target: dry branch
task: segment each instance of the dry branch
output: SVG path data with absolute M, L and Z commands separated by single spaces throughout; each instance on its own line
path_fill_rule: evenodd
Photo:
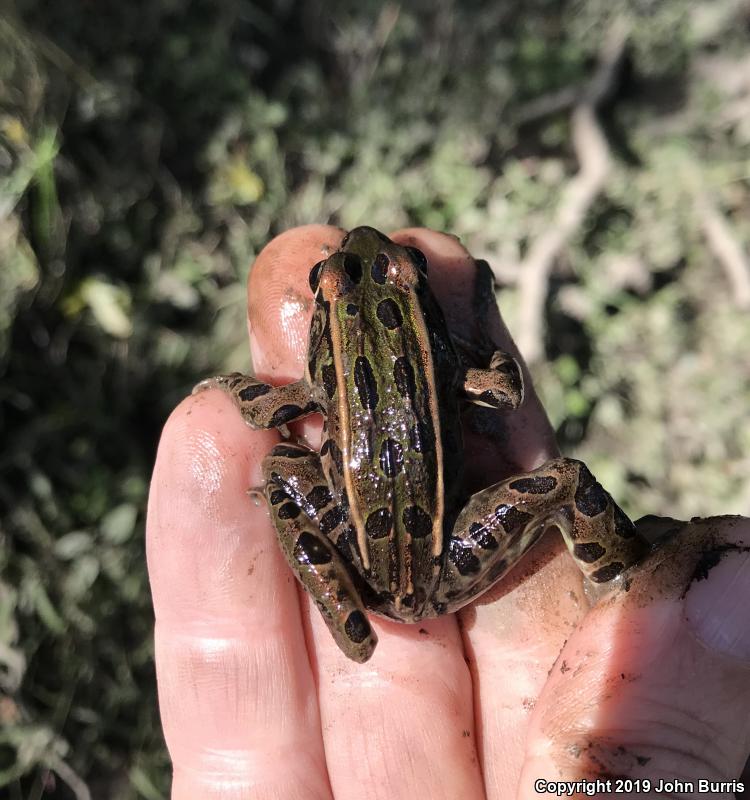
M 740 310 L 750 310 L 750 261 L 737 240 L 725 218 L 709 197 L 704 192 L 698 192 L 696 199 L 696 204 L 701 226 L 709 248 L 722 266 L 732 289 L 734 302 Z
M 596 116 L 597 108 L 614 87 L 627 40 L 627 30 L 621 22 L 613 26 L 606 38 L 600 56 L 600 64 L 592 78 L 582 89 L 571 116 L 573 146 L 579 163 L 579 171 L 564 190 L 555 218 L 549 229 L 533 243 L 519 270 L 519 323 L 517 341 L 520 350 L 528 364 L 538 360 L 543 353 L 544 325 L 544 305 L 548 289 L 549 277 L 556 260 L 573 235 L 580 229 L 593 202 L 603 189 L 610 167 L 609 146 Z

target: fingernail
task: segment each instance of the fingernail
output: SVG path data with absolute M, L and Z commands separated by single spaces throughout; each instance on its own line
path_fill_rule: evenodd
M 750 615 L 748 611 L 750 604 L 750 552 L 745 548 L 729 546 L 725 550 L 718 549 L 705 552 L 685 601 L 685 606 L 688 622 L 697 636 L 709 647 L 728 656 L 750 661 Z

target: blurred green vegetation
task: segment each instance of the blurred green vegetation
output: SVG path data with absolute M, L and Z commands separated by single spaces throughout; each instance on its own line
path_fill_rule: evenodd
M 313 220 L 391 228 L 414 223 L 457 233 L 476 256 L 488 259 L 502 279 L 500 302 L 512 332 L 517 321 L 519 266 L 536 238 L 552 224 L 561 195 L 578 168 L 567 108 L 520 123 L 528 103 L 580 85 L 592 75 L 603 35 L 616 15 L 628 21 L 630 33 L 622 69 L 600 113 L 613 164 L 602 191 L 556 260 L 545 303 L 544 357 L 533 368 L 566 452 L 583 457 L 634 517 L 649 512 L 678 516 L 747 511 L 750 504 L 750 316 L 705 225 L 708 208 L 740 255 L 750 250 L 750 48 L 747 4 L 730 0 L 638 2 L 599 0 L 417 3 L 165 0 L 124 4 L 19 0 L 3 5 L 0 34 L 0 505 L 0 793 L 10 798 L 164 798 L 168 794 L 169 766 L 158 726 L 152 657 L 152 613 L 145 571 L 143 520 L 149 474 L 161 424 L 196 379 L 220 369 L 246 367 L 243 282 L 255 254 L 278 231 Z

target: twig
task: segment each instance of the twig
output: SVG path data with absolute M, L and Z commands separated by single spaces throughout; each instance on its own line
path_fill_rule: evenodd
M 516 125 L 525 125 L 551 115 L 566 111 L 577 103 L 584 93 L 582 85 L 571 85 L 533 99 L 522 105 L 515 116 Z
M 750 261 L 737 240 L 725 218 L 708 195 L 698 190 L 696 197 L 696 205 L 701 226 L 709 248 L 724 269 L 733 293 L 733 301 L 740 310 L 750 310 Z
M 590 207 L 603 188 L 610 168 L 609 146 L 596 116 L 597 108 L 614 87 L 624 51 L 628 33 L 625 25 L 619 21 L 610 29 L 602 48 L 599 67 L 591 79 L 582 90 L 571 117 L 573 146 L 579 163 L 579 171 L 564 190 L 555 219 L 547 231 L 534 242 L 522 263 L 519 276 L 519 324 L 517 340 L 520 351 L 528 363 L 538 360 L 543 352 L 544 324 L 544 304 L 548 289 L 549 276 L 556 260 L 563 249 L 583 223 Z
M 65 783 L 75 796 L 76 800 L 91 800 L 91 793 L 87 785 L 84 781 L 63 759 L 56 755 L 47 756 L 46 763 L 48 768 L 55 772 L 61 780 Z

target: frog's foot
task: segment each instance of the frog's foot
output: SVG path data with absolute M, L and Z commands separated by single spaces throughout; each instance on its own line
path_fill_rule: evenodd
M 204 379 L 193 388 L 193 394 L 212 388 L 220 389 L 229 395 L 237 406 L 244 420 L 253 428 L 267 428 L 280 427 L 297 419 L 318 411 L 319 407 L 313 398 L 310 385 L 303 380 L 277 387 L 259 380 L 253 376 L 235 373 Z
M 514 357 L 497 349 L 491 357 L 489 367 L 485 369 L 469 367 L 465 371 L 463 383 L 463 394 L 469 401 L 478 405 L 494 408 L 515 409 L 519 407 L 523 399 L 523 381 L 521 371 L 517 361 Z
M 635 527 L 582 462 L 560 457 L 527 474 L 515 476 L 473 495 L 458 517 L 448 546 L 435 603 L 437 611 L 455 611 L 494 584 L 537 542 L 548 526 L 559 527 L 569 550 L 584 574 L 597 583 L 610 581 L 645 556 L 650 546 L 637 535 Z
M 351 540 L 346 534 L 351 529 L 346 508 L 334 499 L 327 484 L 318 454 L 304 446 L 284 443 L 275 447 L 262 463 L 267 482 L 265 492 L 282 551 L 295 575 L 314 600 L 336 643 L 346 656 L 361 663 L 369 659 L 377 643 L 377 638 L 368 621 L 360 595 L 356 588 L 349 568 L 334 542 L 341 537 Z

